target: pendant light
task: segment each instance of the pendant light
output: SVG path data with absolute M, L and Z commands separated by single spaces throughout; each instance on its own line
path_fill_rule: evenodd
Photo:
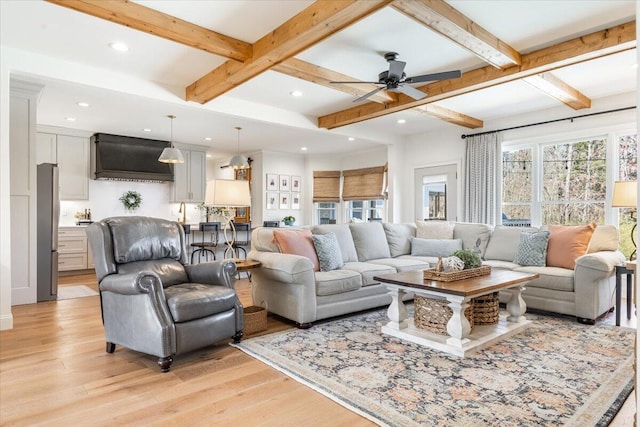
M 177 116 L 171 115 L 166 116 L 171 119 L 171 131 L 170 146 L 164 148 L 158 160 L 159 162 L 166 163 L 184 163 L 184 159 L 181 151 L 173 146 L 173 120 Z
M 244 156 L 240 155 L 239 151 L 240 143 L 240 133 L 241 127 L 235 127 L 238 133 L 237 140 L 237 155 L 233 156 L 230 161 L 229 166 L 236 170 L 239 169 L 246 169 L 250 167 L 247 158 Z

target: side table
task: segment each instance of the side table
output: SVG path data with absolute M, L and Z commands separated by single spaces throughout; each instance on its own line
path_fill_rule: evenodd
M 251 281 L 251 276 L 249 270 L 261 267 L 261 262 L 256 260 L 246 259 L 235 258 L 231 259 L 236 263 L 237 272 L 247 272 L 249 275 L 249 281 Z
M 632 289 L 633 275 L 635 272 L 635 260 L 622 265 L 618 265 L 615 267 L 616 279 L 616 326 L 620 326 L 621 314 L 622 275 L 626 275 L 627 295 L 627 319 L 631 319 L 632 299 Z

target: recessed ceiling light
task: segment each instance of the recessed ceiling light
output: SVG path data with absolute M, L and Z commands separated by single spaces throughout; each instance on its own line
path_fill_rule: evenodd
M 89 103 L 85 102 L 77 102 L 76 104 L 81 107 L 85 107 L 86 108 L 92 106 Z
M 302 92 L 298 90 L 293 90 L 295 91 L 290 92 L 290 95 L 294 97 L 300 97 L 304 94 Z
M 66 117 L 65 120 L 70 121 L 72 122 L 76 120 L 74 117 Z
M 353 141 L 356 139 L 353 137 L 348 137 L 348 141 Z
M 213 140 L 212 139 L 211 137 L 205 137 L 204 140 L 209 141 Z
M 307 151 L 307 147 L 301 147 L 301 151 Z
M 111 42 L 108 46 L 115 50 L 121 52 L 125 52 L 129 50 L 128 46 L 125 43 L 121 42 Z
M 207 159 L 208 158 L 211 158 L 213 156 L 210 154 L 206 154 Z
M 149 128 L 144 128 L 143 131 L 146 132 L 151 132 L 151 129 Z
M 406 119 L 398 119 L 397 122 L 399 124 L 404 124 L 406 123 Z

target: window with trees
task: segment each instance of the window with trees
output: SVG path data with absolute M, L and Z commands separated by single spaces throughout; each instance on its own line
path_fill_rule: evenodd
M 618 174 L 616 180 L 623 181 L 637 181 L 637 133 L 620 135 L 617 140 L 618 156 Z M 631 239 L 631 234 L 632 228 L 636 221 L 636 214 L 635 209 L 627 208 L 621 208 L 619 211 L 618 221 L 620 234 L 620 243 L 619 248 L 627 256 L 632 253 L 635 248 Z
M 514 149 L 503 152 L 503 164 L 502 221 L 503 225 L 516 226 L 527 226 L 531 225 L 531 220 L 533 196 L 533 148 L 528 148 Z
M 384 199 L 378 199 L 376 200 L 355 200 L 347 202 L 347 216 L 348 220 L 359 220 L 363 222 L 372 221 L 382 221 L 384 217 Z
M 320 203 L 316 203 L 317 221 L 318 224 L 335 224 L 337 221 L 337 217 L 338 203 L 332 202 L 322 202 Z

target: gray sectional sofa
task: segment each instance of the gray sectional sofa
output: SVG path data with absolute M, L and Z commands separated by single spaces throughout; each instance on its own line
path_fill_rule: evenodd
M 428 268 L 437 261 L 437 257 L 412 255 L 412 238 L 416 236 L 416 225 L 408 223 L 401 224 L 375 223 L 317 225 L 310 228 L 313 234 L 335 233 L 344 265 L 333 271 L 314 271 L 311 260 L 303 256 L 281 253 L 273 238 L 274 228 L 256 228 L 252 234 L 252 248 L 247 257 L 260 261 L 263 267 L 255 270 L 252 276 L 252 290 L 254 303 L 267 305 L 268 311 L 294 321 L 300 327 L 310 327 L 314 321 L 386 305 L 392 301 L 385 286 L 372 278 L 381 274 Z M 575 270 L 553 267 L 526 267 L 513 263 L 521 232 L 528 229 L 500 226 L 493 228 L 483 224 L 455 223 L 453 237 L 462 241 L 463 248 L 477 248 L 483 257 L 484 263 L 493 267 L 538 273 L 540 277 L 528 285 L 523 297 L 529 308 L 576 316 L 580 322 L 591 323 L 614 306 L 615 278 L 615 265 L 622 263 L 625 258 L 617 249 L 618 233 L 614 226 L 598 226 L 591 239 L 588 253 L 576 260 Z M 502 291 L 499 298 L 505 302 L 511 297 L 508 291 Z

